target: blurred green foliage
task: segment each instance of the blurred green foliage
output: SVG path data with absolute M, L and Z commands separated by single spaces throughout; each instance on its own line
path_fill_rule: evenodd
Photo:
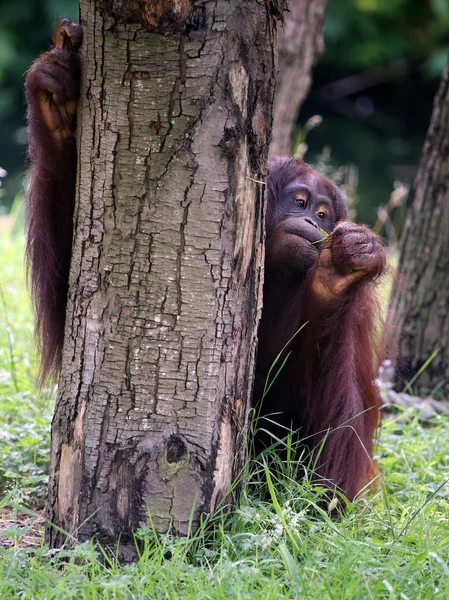
M 397 60 L 416 61 L 422 62 L 427 74 L 432 77 L 439 76 L 447 58 L 449 31 L 449 0 L 329 0 L 325 29 L 326 43 L 326 53 L 323 62 L 359 70 L 385 65 Z
M 323 123 L 311 132 L 307 139 L 308 149 L 305 160 L 317 163 L 325 145 L 331 148 L 331 163 L 335 168 L 351 163 L 358 168 L 357 202 L 357 219 L 373 224 L 377 219 L 377 207 L 388 203 L 390 194 L 399 181 L 410 187 L 413 181 L 430 118 L 433 100 L 441 73 L 448 58 L 449 40 L 449 0 L 329 0 L 325 28 L 325 52 L 315 66 L 312 90 L 301 112 L 299 126 L 316 113 L 323 117 Z M 405 212 L 402 207 L 393 211 L 391 224 L 399 235 Z

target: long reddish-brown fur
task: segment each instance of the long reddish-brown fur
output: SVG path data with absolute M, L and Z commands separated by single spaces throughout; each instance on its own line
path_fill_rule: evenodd
M 77 97 L 79 63 L 77 54 L 67 47 L 56 47 L 44 54 L 28 70 L 26 81 L 26 93 L 30 168 L 29 173 L 30 185 L 25 207 L 26 233 L 26 256 L 35 315 L 35 333 L 41 359 L 40 368 L 40 384 L 49 375 L 56 375 L 60 369 L 71 253 L 76 173 L 76 143 L 73 134 L 75 123 L 73 118 L 71 134 L 61 141 L 49 129 L 43 112 L 46 106 L 51 107 L 53 100 L 50 92 L 44 90 L 43 86 L 59 88 L 64 87 L 63 96 Z M 67 69 L 64 81 L 59 73 L 55 76 L 51 72 L 53 65 L 64 65 Z M 64 25 L 64 21 L 57 23 L 53 40 L 59 35 Z
M 267 373 L 278 353 L 302 325 L 306 324 L 291 342 L 284 353 L 292 351 L 285 365 L 263 402 L 262 413 L 270 419 L 269 424 L 261 422 L 260 428 L 274 429 L 278 437 L 285 437 L 289 428 L 299 429 L 299 437 L 315 452 L 317 480 L 321 478 L 326 485 L 335 486 L 351 501 L 374 476 L 373 445 L 380 417 L 380 397 L 374 382 L 379 361 L 378 330 L 379 326 L 376 296 L 372 280 L 356 282 L 324 307 L 316 301 L 311 290 L 314 268 L 307 274 L 297 287 L 281 286 L 272 274 L 267 258 L 264 293 L 264 304 L 260 328 L 255 393 L 256 400 L 262 396 Z M 308 165 L 289 159 L 277 159 L 270 165 L 267 216 L 267 254 L 270 254 L 270 235 L 272 215 L 281 190 L 294 178 L 311 169 Z M 337 220 L 347 218 L 347 211 L 337 190 L 334 195 Z M 385 260 L 383 253 L 379 257 L 379 272 L 384 268 Z M 270 439 L 262 433 L 259 439 L 266 444 Z M 283 427 L 276 430 L 271 421 L 279 422 Z

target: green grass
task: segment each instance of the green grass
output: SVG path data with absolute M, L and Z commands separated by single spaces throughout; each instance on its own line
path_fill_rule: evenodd
M 49 424 L 53 403 L 49 398 L 49 394 L 37 394 L 34 385 L 36 370 L 31 310 L 25 283 L 23 238 L 18 235 L 9 235 L 1 232 L 0 237 L 0 494 L 8 490 L 15 490 L 15 500 L 20 501 L 29 501 L 35 506 L 41 506 L 45 501 L 49 451 Z
M 178 598 L 187 599 L 256 598 L 265 599 L 388 599 L 449 598 L 449 493 L 446 481 L 449 476 L 449 418 L 437 417 L 425 428 L 415 418 L 404 423 L 391 419 L 385 419 L 377 454 L 383 477 L 377 492 L 356 502 L 343 517 L 330 518 L 319 502 L 319 491 L 305 481 L 297 483 L 282 463 L 273 459 L 268 495 L 264 464 L 253 462 L 249 469 L 249 482 L 239 510 L 226 520 L 216 517 L 205 522 L 197 533 L 183 539 L 155 535 L 149 527 L 142 527 L 136 534 L 141 543 L 141 557 L 136 565 L 122 566 L 90 544 L 79 544 L 73 550 L 51 551 L 43 545 L 33 548 L 22 548 L 21 541 L 28 531 L 19 521 L 5 532 L 16 537 L 15 547 L 0 550 L 0 598 L 53 599 Z M 0 525 L 3 504 L 25 504 L 32 508 L 42 505 L 48 463 L 49 429 L 52 401 L 38 396 L 34 390 L 35 359 L 31 343 L 32 335 L 31 315 L 23 280 L 23 240 L 18 236 L 1 235 L 0 242 L 0 497 Z

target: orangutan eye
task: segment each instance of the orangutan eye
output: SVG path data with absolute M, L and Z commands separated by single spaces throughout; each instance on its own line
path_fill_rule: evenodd
M 318 211 L 316 214 L 316 216 L 322 220 L 323 220 L 327 217 L 327 213 L 323 211 Z
M 296 194 L 295 201 L 299 206 L 303 208 L 306 206 L 308 197 L 307 198 L 307 194 L 304 192 L 300 192 Z

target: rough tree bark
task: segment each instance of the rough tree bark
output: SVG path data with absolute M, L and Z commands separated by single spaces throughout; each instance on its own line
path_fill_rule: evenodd
M 275 74 L 275 23 L 266 0 L 169 1 L 126 2 L 81 0 L 80 11 L 84 34 L 82 53 L 82 86 L 78 126 L 78 192 L 62 373 L 52 430 L 51 475 L 49 490 L 50 520 L 82 540 L 94 536 L 106 546 L 121 544 L 121 556 L 125 561 L 134 557 L 133 531 L 150 516 L 157 530 L 186 534 L 192 514 L 194 528 L 201 512 L 210 512 L 226 498 L 244 463 L 248 407 L 252 385 L 257 326 L 261 307 L 263 244 L 263 185 L 271 129 Z M 53 548 L 64 542 L 64 535 L 49 526 L 46 538 Z
M 292 136 L 300 108 L 309 90 L 312 81 L 311 72 L 316 59 L 324 51 L 324 44 L 322 36 L 322 27 L 328 0 L 290 0 L 289 10 L 285 14 L 285 21 L 284 28 L 279 31 L 278 39 L 279 69 L 277 77 L 273 131 L 273 136 L 270 148 L 270 155 L 290 155 L 292 151 Z
M 442 385 L 449 390 L 449 158 L 449 63 L 443 74 L 439 90 L 435 98 L 432 117 L 424 147 L 420 165 L 414 185 L 414 198 L 401 241 L 398 282 L 393 293 L 389 314 L 389 326 L 398 348 L 397 367 L 400 382 L 413 377 L 436 349 L 441 350 L 417 381 L 418 386 L 428 390 Z

